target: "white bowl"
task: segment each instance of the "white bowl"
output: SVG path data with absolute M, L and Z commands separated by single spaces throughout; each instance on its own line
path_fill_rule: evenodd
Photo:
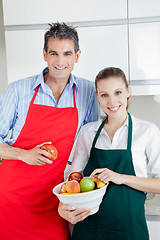
M 60 194 L 60 189 L 62 184 L 66 182 L 64 182 L 54 187 L 53 192 L 58 198 L 62 203 L 70 205 L 76 208 L 86 208 L 91 209 L 91 213 L 90 215 L 94 214 L 98 211 L 104 195 L 106 191 L 108 185 L 107 183 L 104 187 L 87 192 L 79 193 L 80 194 L 66 195 Z

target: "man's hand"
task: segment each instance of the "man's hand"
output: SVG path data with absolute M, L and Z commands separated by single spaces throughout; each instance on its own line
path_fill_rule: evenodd
M 71 206 L 64 204 L 60 202 L 59 205 L 58 209 L 59 215 L 72 224 L 76 224 L 76 223 L 81 221 L 85 219 L 85 218 L 89 216 L 91 211 L 88 209 L 84 208 L 76 209 L 76 210 Z
M 51 142 L 46 142 L 39 145 L 38 145 L 32 149 L 27 150 L 16 147 L 11 146 L 6 143 L 4 143 L 0 144 L 0 158 L 4 159 L 13 160 L 20 160 L 30 165 L 35 165 L 42 166 L 48 163 L 48 164 L 52 164 L 53 161 L 49 160 L 48 157 L 51 157 L 50 153 L 49 153 L 45 150 L 41 149 L 41 146 L 44 144 L 51 144 Z
M 35 165 L 42 166 L 46 164 L 46 163 L 51 164 L 54 162 L 48 159 L 52 155 L 45 150 L 42 150 L 41 147 L 43 144 L 51 144 L 50 142 L 46 142 L 44 143 L 43 143 L 39 145 L 38 145 L 34 148 L 33 149 L 25 150 L 24 149 L 21 151 L 19 159 L 26 163 L 30 165 Z

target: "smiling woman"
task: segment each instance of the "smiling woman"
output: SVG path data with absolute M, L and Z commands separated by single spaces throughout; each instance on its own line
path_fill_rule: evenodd
M 108 116 L 107 120 L 107 124 L 105 124 L 104 128 L 107 132 L 109 136 L 111 141 L 112 141 L 114 135 L 117 130 L 122 126 L 124 122 L 127 117 L 128 101 L 130 94 L 130 87 L 127 82 L 126 78 L 124 74 L 120 69 L 116 68 L 108 68 L 99 72 L 99 73 L 96 77 L 95 83 L 96 87 L 96 92 L 98 101 L 104 113 Z
M 128 113 L 127 109 L 130 93 L 130 89 L 122 69 L 112 67 L 103 69 L 96 77 L 96 88 L 97 98 L 106 117 L 102 120 L 85 125 L 80 131 L 78 139 L 76 144 L 70 171 L 76 171 L 83 172 L 84 176 L 96 177 L 105 183 L 110 183 L 102 202 L 98 213 L 87 218 L 87 214 L 83 208 L 78 214 L 72 210 L 60 205 L 59 209 L 60 215 L 69 221 L 77 222 L 73 231 L 72 240 L 90 240 L 97 236 L 101 239 L 115 240 L 127 239 L 142 240 L 149 240 L 149 236 L 146 222 L 144 205 L 146 197 L 146 192 L 160 193 L 160 132 L 156 125 L 152 123 L 138 119 Z M 153 178 L 147 178 L 147 165 L 148 161 Z

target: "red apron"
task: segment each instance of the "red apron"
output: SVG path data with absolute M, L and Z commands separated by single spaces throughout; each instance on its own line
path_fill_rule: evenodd
M 33 104 L 39 88 L 39 85 L 35 92 L 32 100 L 30 104 L 25 123 L 16 141 L 12 146 L 26 149 L 30 149 L 44 142 L 52 142 L 58 151 L 58 158 L 51 164 L 46 164 L 42 166 L 29 165 L 19 160 L 3 160 L 0 169 L 0 240 L 66 240 L 70 239 L 68 222 L 60 217 L 57 210 L 58 204 L 58 199 L 52 192 L 53 187 L 63 181 L 63 176 L 65 167 L 74 142 L 78 124 L 78 111 L 76 107 L 75 96 L 75 90 L 73 86 L 73 95 L 74 107 L 60 108 L 42 105 Z

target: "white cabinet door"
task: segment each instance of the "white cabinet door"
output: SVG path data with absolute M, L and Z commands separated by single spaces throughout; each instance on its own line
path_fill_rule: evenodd
M 78 31 L 80 39 L 80 46 L 82 53 L 80 57 L 79 63 L 77 63 L 73 72 L 77 75 L 87 78 L 90 80 L 94 81 L 95 77 L 100 70 L 106 67 L 114 66 L 121 68 L 125 71 L 128 79 L 128 56 L 127 33 L 127 26 L 121 26 L 113 26 L 93 27 L 79 28 Z
M 96 74 L 103 68 L 110 66 L 114 66 L 122 68 L 125 72 L 128 78 L 128 67 L 127 26 L 107 26 L 103 27 L 93 27 L 79 28 L 77 29 L 79 34 L 80 42 L 80 47 L 82 52 L 80 58 L 79 63 L 75 64 L 74 74 L 81 77 L 87 78 L 94 81 Z M 43 40 L 44 30 L 30 30 L 28 31 L 12 31 L 6 32 L 6 47 L 7 57 L 8 79 L 8 84 L 18 79 L 26 77 L 40 73 L 46 65 L 43 59 Z
M 151 17 L 155 17 L 160 16 L 160 0 L 128 0 L 129 12 L 129 16 L 130 18 L 134 18 Z
M 40 0 L 42 1 L 36 0 L 3 0 L 4 20 L 4 24 L 7 25 L 35 24 L 40 24 L 45 23 L 43 24 L 54 22 L 69 22 L 90 21 L 118 19 L 122 19 L 127 17 L 127 0 L 66 0 L 62 0 L 58 1 L 54 0 Z
M 130 25 L 130 76 L 131 80 L 160 80 L 160 23 L 147 23 L 145 24 L 134 24 Z
M 44 31 L 36 30 L 31 30 L 29 31 L 15 31 L 6 32 L 5 36 L 6 40 L 6 47 L 7 65 L 8 79 L 8 83 L 10 83 L 16 80 L 33 75 L 35 75 L 41 72 L 42 70 L 46 65 L 46 64 L 43 59 L 43 39 Z

